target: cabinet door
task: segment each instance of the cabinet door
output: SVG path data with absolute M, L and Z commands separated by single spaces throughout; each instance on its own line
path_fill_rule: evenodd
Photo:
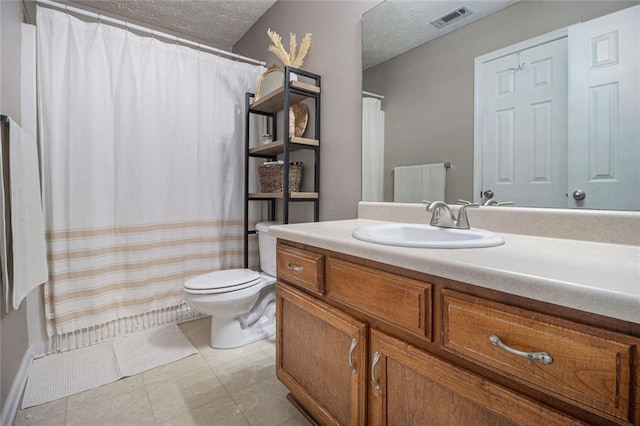
M 370 347 L 369 425 L 489 425 L 493 426 L 510 425 L 568 425 L 581 423 L 565 415 L 517 394 L 485 379 L 432 356 L 408 344 L 372 329 Z
M 317 300 L 282 283 L 277 284 L 277 335 L 276 370 L 278 378 L 285 384 L 295 398 L 320 422 L 327 425 L 364 425 L 366 413 L 366 334 L 367 328 L 365 324 Z

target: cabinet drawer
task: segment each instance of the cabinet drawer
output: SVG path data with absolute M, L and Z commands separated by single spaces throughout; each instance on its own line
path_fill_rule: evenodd
M 310 291 L 315 294 L 322 295 L 324 291 L 324 256 L 319 254 L 278 244 L 277 251 L 277 272 L 278 278 L 294 285 Z
M 431 285 L 366 267 L 335 259 L 329 258 L 327 262 L 327 297 L 357 310 L 417 335 L 431 339 Z
M 585 424 L 579 421 L 484 378 L 442 360 L 400 340 L 375 330 L 370 330 L 370 350 L 369 357 L 372 361 L 369 395 L 369 411 L 368 424 L 373 426 L 384 425 L 457 425 L 482 426 L 564 426 Z
M 443 344 L 446 349 L 526 384 L 615 421 L 630 422 L 630 404 L 632 400 L 632 366 L 636 342 L 624 336 L 602 331 L 567 321 L 449 291 L 443 289 Z M 551 358 L 544 361 L 528 359 L 521 354 L 510 352 L 510 348 L 521 352 L 532 353 L 546 352 Z M 490 340 L 490 336 L 495 336 L 509 348 L 501 347 L 494 337 L 494 344 Z

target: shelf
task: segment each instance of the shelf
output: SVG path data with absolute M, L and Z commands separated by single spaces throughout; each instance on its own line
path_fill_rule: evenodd
M 290 200 L 314 200 L 318 199 L 318 193 L 314 192 L 293 192 L 289 194 Z M 249 199 L 255 200 L 262 199 L 283 199 L 283 193 L 249 193 Z
M 249 149 L 249 156 L 275 156 L 284 152 L 284 143 L 281 139 L 273 142 L 265 144 Z M 292 137 L 290 140 L 290 151 L 313 148 L 319 146 L 319 140 L 299 137 Z
M 285 87 L 283 86 L 264 96 L 250 105 L 250 110 L 271 113 L 281 110 L 284 102 Z M 289 87 L 292 89 L 302 90 L 308 92 L 308 94 L 290 93 L 289 97 L 291 105 L 312 96 L 314 96 L 320 93 L 320 88 L 311 84 L 295 81 L 291 81 Z
M 275 220 L 279 218 L 282 223 L 289 223 L 290 208 L 291 204 L 306 203 L 305 210 L 311 209 L 313 213 L 313 220 L 318 223 L 320 215 L 320 199 L 319 195 L 321 122 L 320 110 L 321 96 L 321 76 L 307 71 L 292 67 L 285 67 L 284 72 L 285 76 L 295 73 L 306 82 L 283 80 L 283 85 L 255 100 L 255 93 L 245 92 L 245 114 L 246 124 L 244 142 L 244 215 L 244 268 L 249 266 L 249 235 L 253 233 L 249 226 L 250 209 L 259 209 L 268 216 L 268 220 Z M 250 192 L 250 179 L 256 172 L 256 157 L 271 160 L 283 158 L 283 174 L 291 175 L 291 151 L 307 150 L 312 158 L 312 183 L 304 186 L 314 192 Z M 313 123 L 309 129 L 308 137 L 291 137 L 288 133 L 291 115 L 287 107 L 306 99 L 305 104 L 312 109 L 310 117 Z M 266 132 L 280 139 L 264 144 L 251 146 L 251 133 L 252 115 L 265 117 Z M 276 124 L 282 119 L 282 127 Z M 289 191 L 288 185 L 284 190 Z

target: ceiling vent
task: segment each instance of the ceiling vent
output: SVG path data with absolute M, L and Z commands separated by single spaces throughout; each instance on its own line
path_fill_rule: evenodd
M 438 28 L 441 28 L 466 16 L 472 13 L 467 7 L 463 6 L 459 8 L 449 13 L 448 13 L 433 21 L 431 21 L 431 24 Z

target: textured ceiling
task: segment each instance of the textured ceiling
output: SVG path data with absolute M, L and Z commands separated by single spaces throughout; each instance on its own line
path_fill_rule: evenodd
M 410 50 L 430 40 L 434 39 L 512 4 L 514 0 L 497 0 L 491 1 L 469 0 L 452 1 L 444 0 L 386 0 L 363 15 L 363 69 L 369 68 Z M 466 6 L 473 13 L 440 29 L 436 28 L 430 22 L 462 6 Z
M 276 0 L 98 0 L 72 0 L 70 4 L 79 4 L 117 16 L 125 20 L 130 19 L 149 25 L 166 29 L 170 33 L 180 35 L 189 36 L 217 48 L 230 51 L 235 44 L 268 9 L 274 4 Z

